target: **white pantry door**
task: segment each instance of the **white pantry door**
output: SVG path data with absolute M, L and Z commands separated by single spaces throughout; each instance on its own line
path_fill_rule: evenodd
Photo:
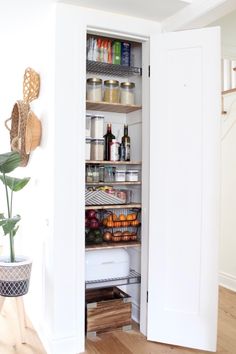
M 216 351 L 218 295 L 218 262 L 219 206 L 219 145 L 220 111 L 220 33 L 218 28 L 203 29 L 163 34 L 152 37 L 150 50 L 151 64 L 150 90 L 151 94 L 150 121 L 150 221 L 148 295 L 148 320 L 147 336 L 149 340 L 214 351 Z

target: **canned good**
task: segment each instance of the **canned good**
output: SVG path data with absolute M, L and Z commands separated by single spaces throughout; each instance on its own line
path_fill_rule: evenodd
M 101 102 L 102 100 L 102 79 L 98 78 L 88 78 L 87 81 L 87 86 L 86 99 L 90 101 L 97 102 Z

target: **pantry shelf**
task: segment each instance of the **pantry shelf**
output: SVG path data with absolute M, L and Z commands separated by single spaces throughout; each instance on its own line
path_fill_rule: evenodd
M 91 164 L 108 165 L 140 165 L 143 163 L 140 161 L 108 161 L 98 160 L 100 161 L 96 160 L 86 160 L 86 164 Z
M 126 209 L 141 208 L 141 203 L 132 203 L 130 204 L 122 204 L 114 205 L 116 204 L 106 205 L 91 205 L 85 206 L 85 210 L 94 210 L 92 209 L 100 210 L 117 209 Z
M 118 103 L 97 102 L 96 102 L 86 100 L 86 108 L 87 110 L 102 111 L 110 112 L 123 113 L 129 113 L 142 109 L 142 106 L 140 105 L 125 105 Z
M 136 271 L 131 269 L 129 274 L 127 277 L 115 278 L 101 279 L 94 281 L 85 281 L 86 289 L 93 288 L 110 286 L 110 284 L 119 286 L 124 285 L 137 284 L 141 282 L 141 275 L 137 272 Z
M 95 61 L 87 60 L 86 65 L 87 72 L 89 72 L 99 74 L 104 74 L 108 76 L 113 76 L 130 77 L 136 75 L 141 76 L 142 74 L 142 69 L 138 67 L 127 66 L 114 64 L 107 63 Z
M 99 183 L 89 182 L 90 183 L 86 182 L 87 187 L 88 186 L 105 186 L 110 185 L 108 186 L 124 185 L 141 185 L 141 182 L 127 182 L 123 181 L 125 182 L 97 182 Z
M 104 242 L 100 244 L 96 244 L 86 245 L 85 249 L 87 250 L 85 251 L 90 251 L 104 249 L 122 248 L 139 247 L 141 246 L 141 242 L 139 241 L 128 241 L 126 242 Z

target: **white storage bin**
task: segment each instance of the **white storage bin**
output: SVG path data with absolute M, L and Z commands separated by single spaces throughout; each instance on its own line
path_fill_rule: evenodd
M 130 268 L 130 264 L 129 255 L 127 251 L 123 249 L 112 249 L 108 250 L 98 250 L 90 251 L 86 252 L 85 261 L 86 259 L 86 271 L 85 280 L 87 281 L 107 279 L 112 278 L 125 277 L 129 275 Z

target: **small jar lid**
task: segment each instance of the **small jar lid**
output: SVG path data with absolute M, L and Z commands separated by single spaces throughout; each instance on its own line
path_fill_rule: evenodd
M 95 115 L 91 116 L 91 119 L 104 119 L 104 116 L 100 115 Z
M 92 116 L 92 114 L 86 114 L 86 118 L 91 118 Z
M 126 170 L 120 170 L 116 169 L 116 173 L 126 173 Z
M 128 170 L 125 172 L 130 173 L 138 173 L 140 171 L 138 170 Z
M 104 138 L 100 138 L 98 139 L 91 139 L 93 143 L 94 142 L 95 144 L 95 142 L 100 143 L 104 143 Z
M 119 81 L 115 80 L 105 80 L 104 83 L 105 86 L 114 86 L 115 87 L 119 85 Z
M 88 84 L 91 84 L 98 85 L 102 84 L 102 79 L 98 78 L 88 78 L 87 81 Z
M 86 143 L 90 143 L 92 139 L 91 137 L 86 137 Z
M 130 88 L 130 89 L 135 87 L 135 83 L 131 82 L 123 82 L 120 84 L 121 88 Z

